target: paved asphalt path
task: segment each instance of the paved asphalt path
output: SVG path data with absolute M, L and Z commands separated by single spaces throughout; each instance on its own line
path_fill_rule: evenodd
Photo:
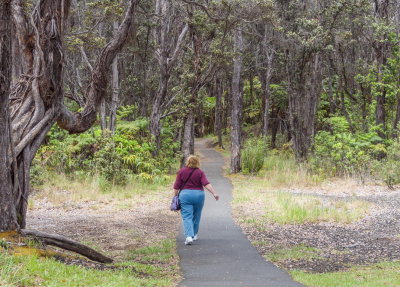
M 181 267 L 185 279 L 178 286 L 195 287 L 218 287 L 222 286 L 231 287 L 241 286 L 252 287 L 260 286 L 271 287 L 299 287 L 303 285 L 293 281 L 288 274 L 263 258 L 250 243 L 241 230 L 233 221 L 231 214 L 230 203 L 232 196 L 232 185 L 229 180 L 222 176 L 222 168 L 224 161 L 221 155 L 212 149 L 205 147 L 205 140 L 196 142 L 196 153 L 200 152 L 203 157 L 201 162 L 203 170 L 221 198 L 217 203 L 207 191 L 205 205 L 203 210 L 199 233 L 199 240 L 190 246 L 185 246 L 182 228 L 178 239 L 178 253 L 180 257 Z

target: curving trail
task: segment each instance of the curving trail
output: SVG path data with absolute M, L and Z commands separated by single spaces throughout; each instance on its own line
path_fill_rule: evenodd
M 218 193 L 222 196 L 219 202 L 215 202 L 211 195 L 207 193 L 199 233 L 199 240 L 189 247 L 184 245 L 184 237 L 181 229 L 178 239 L 178 251 L 184 279 L 179 286 L 194 287 L 198 286 L 217 287 L 221 286 L 232 287 L 240 286 L 253 287 L 263 286 L 268 287 L 299 287 L 304 285 L 293 281 L 289 275 L 264 259 L 251 244 L 239 228 L 233 221 L 231 214 L 230 202 L 232 198 L 232 186 L 229 180 L 222 175 L 223 157 L 211 148 L 207 148 L 205 140 L 197 141 L 195 146 L 196 152 L 202 154 L 202 168 Z

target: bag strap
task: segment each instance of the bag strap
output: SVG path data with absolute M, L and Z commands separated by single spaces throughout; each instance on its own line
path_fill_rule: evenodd
M 178 197 L 181 191 L 184 187 L 194 172 L 197 168 L 194 168 L 187 179 L 186 180 L 183 184 L 179 190 L 178 195 Z

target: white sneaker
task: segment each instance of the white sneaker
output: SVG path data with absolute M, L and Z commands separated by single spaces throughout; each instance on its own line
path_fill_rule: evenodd
M 185 245 L 190 245 L 194 242 L 193 241 L 192 237 L 187 237 L 185 241 Z
M 193 241 L 199 240 L 198 239 L 198 235 L 197 234 L 193 237 Z

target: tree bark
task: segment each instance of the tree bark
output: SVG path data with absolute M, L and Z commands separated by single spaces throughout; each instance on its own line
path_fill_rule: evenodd
M 119 102 L 119 81 L 118 60 L 118 56 L 116 56 L 113 61 L 112 64 L 112 94 L 110 110 L 110 117 L 109 124 L 112 135 L 113 134 L 115 133 L 116 125 L 116 118 L 117 110 Z M 116 35 L 118 31 L 118 27 L 119 27 L 118 21 L 114 21 L 113 26 L 114 24 L 114 35 Z
M 271 136 L 271 149 L 275 149 L 276 147 L 276 140 L 279 124 L 278 116 L 279 116 L 280 109 L 279 108 L 275 108 L 277 109 L 272 111 Z
M 243 59 L 242 55 L 243 51 L 243 39 L 241 30 L 234 30 L 234 48 L 235 56 L 233 62 L 233 66 L 234 68 L 232 78 L 232 102 L 231 125 L 231 160 L 230 173 L 236 173 L 240 172 L 241 168 L 241 130 L 242 108 L 242 97 L 241 72 Z
M 182 143 L 182 149 L 183 155 L 181 165 L 182 167 L 186 161 L 187 158 L 192 154 L 194 154 L 194 114 L 193 112 L 189 112 L 185 119 L 184 124 L 184 129 Z
M 16 229 L 18 227 L 16 215 L 12 181 L 12 172 L 11 168 L 12 156 L 10 155 L 11 137 L 9 111 L 9 92 L 11 80 L 11 70 L 12 64 L 11 49 L 11 6 L 10 1 L 4 1 L 0 1 L 0 184 L 0 231 Z
M 106 106 L 106 102 L 105 98 L 102 98 L 100 104 L 100 112 L 99 110 L 100 118 L 100 122 L 101 128 L 103 135 L 108 127 L 107 122 Z
M 307 158 L 309 150 L 311 146 L 315 130 L 315 120 L 317 105 L 320 93 L 321 85 L 320 71 L 321 67 L 318 54 L 310 53 L 303 51 L 297 56 L 303 55 L 299 57 L 289 56 L 292 63 L 288 68 L 289 84 L 289 102 L 290 126 L 292 138 L 296 159 L 299 161 L 305 161 Z M 303 61 L 298 62 L 297 64 L 296 59 L 303 59 Z
M 216 99 L 215 118 L 215 132 L 217 136 L 218 140 L 218 147 L 224 149 L 222 138 L 222 120 L 223 116 L 222 97 L 223 90 L 222 87 L 222 82 L 219 78 L 215 78 L 214 85 L 214 95 Z

